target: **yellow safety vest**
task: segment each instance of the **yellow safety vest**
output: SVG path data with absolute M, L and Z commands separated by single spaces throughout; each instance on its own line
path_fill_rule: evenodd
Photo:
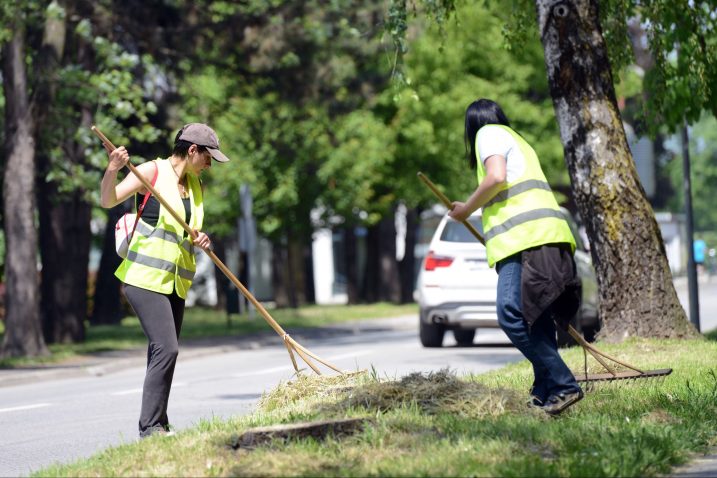
M 537 155 L 531 146 L 518 134 L 509 127 L 502 125 L 490 125 L 502 127 L 515 139 L 525 159 L 525 169 L 522 176 L 508 183 L 489 201 L 482 208 L 482 221 L 489 265 L 493 267 L 498 261 L 524 250 L 545 244 L 560 243 L 570 244 L 574 253 L 576 244 L 565 217 L 561 211 L 541 168 Z M 477 173 L 479 185 L 486 175 L 485 166 L 479 156 L 477 163 Z M 477 142 L 475 151 L 480 152 Z
M 184 230 L 164 206 L 160 204 L 157 226 L 153 227 L 140 219 L 129 246 L 128 254 L 114 274 L 126 284 L 165 294 L 171 294 L 174 290 L 182 299 L 186 297 L 196 270 L 195 254 L 197 250 Z M 177 187 L 177 178 L 168 159 L 156 159 L 155 163 L 157 167 L 157 179 L 154 187 L 162 197 L 180 217 L 184 217 L 184 206 Z M 190 193 L 191 215 L 189 224 L 191 228 L 201 230 L 203 219 L 203 196 L 199 179 L 191 174 L 186 174 Z

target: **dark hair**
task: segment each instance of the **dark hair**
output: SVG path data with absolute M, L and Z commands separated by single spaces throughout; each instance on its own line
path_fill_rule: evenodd
M 183 131 L 183 128 L 178 131 L 175 137 L 173 150 L 172 155 L 184 158 L 188 156 L 188 150 L 194 143 L 184 140 L 179 139 Z M 207 148 L 201 145 L 197 145 L 200 153 L 207 151 Z
M 494 101 L 487 99 L 478 99 L 470 104 L 466 110 L 465 119 L 465 130 L 464 139 L 467 159 L 472 169 L 477 168 L 477 157 L 475 149 L 475 143 L 477 132 L 484 126 L 490 124 L 500 124 L 510 127 L 509 121 L 500 106 Z

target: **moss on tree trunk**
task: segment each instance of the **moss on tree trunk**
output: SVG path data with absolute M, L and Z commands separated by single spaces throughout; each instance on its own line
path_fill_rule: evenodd
M 610 340 L 621 340 L 630 336 L 653 337 L 691 337 L 697 333 L 688 321 L 675 291 L 659 227 L 638 177 L 636 168 L 628 146 L 616 100 L 607 52 L 599 23 L 598 6 L 595 0 L 562 1 L 536 0 L 540 32 L 543 45 L 550 87 L 576 203 L 591 241 L 591 251 L 597 274 L 600 293 L 599 311 L 603 324 L 601 336 Z

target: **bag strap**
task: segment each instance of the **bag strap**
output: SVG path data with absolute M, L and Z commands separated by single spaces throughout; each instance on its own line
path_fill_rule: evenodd
M 146 204 L 148 200 L 151 195 L 151 191 L 148 190 L 144 197 L 143 201 L 140 206 L 139 205 L 134 225 L 130 234 L 128 238 L 127 244 L 129 245 L 133 236 L 133 235 Z M 154 188 L 158 175 L 158 168 L 155 160 L 155 173 L 151 183 Z

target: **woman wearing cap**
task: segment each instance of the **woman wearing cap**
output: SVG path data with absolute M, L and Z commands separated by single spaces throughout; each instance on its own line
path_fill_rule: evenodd
M 156 433 L 165 434 L 169 431 L 167 409 L 174 369 L 178 353 L 178 339 L 182 323 L 186 296 L 196 270 L 195 255 L 196 247 L 207 249 L 212 246 L 209 237 L 201 231 L 203 218 L 203 194 L 199 176 L 206 169 L 211 168 L 212 158 L 225 163 L 229 159 L 219 151 L 219 144 L 215 132 L 205 124 L 193 123 L 185 126 L 176 135 L 172 155 L 167 159 L 159 159 L 142 164 L 136 168 L 149 183 L 154 182 L 155 189 L 174 210 L 184 217 L 185 221 L 195 232 L 195 238 L 190 237 L 177 221 L 154 196 L 150 196 L 130 242 L 128 254 L 115 273 L 122 282 L 125 295 L 138 316 L 148 341 L 147 371 L 144 383 L 139 426 L 140 438 Z M 127 150 L 122 146 L 109 153 L 109 162 L 101 183 L 101 205 L 109 209 L 136 194 L 146 194 L 146 190 L 135 174 L 130 174 L 117 185 L 117 173 L 130 160 Z

